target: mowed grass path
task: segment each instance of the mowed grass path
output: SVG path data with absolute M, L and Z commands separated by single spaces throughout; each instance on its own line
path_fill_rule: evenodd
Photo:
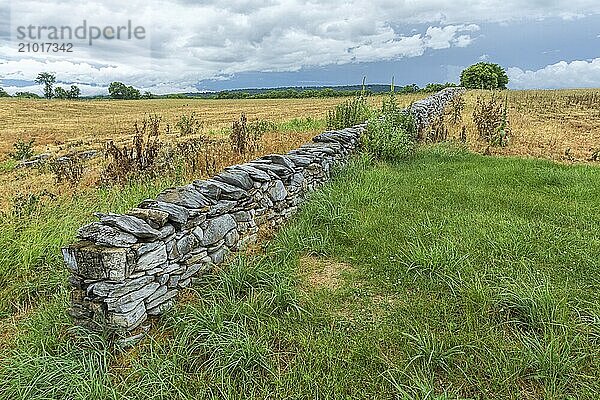
M 438 145 L 420 151 L 414 160 L 396 165 L 367 163 L 362 157 L 324 189 L 314 194 L 300 214 L 270 241 L 264 256 L 237 258 L 230 267 L 206 278 L 189 293 L 174 313 L 155 323 L 149 337 L 138 348 L 113 355 L 100 338 L 76 341 L 62 310 L 67 300 L 60 294 L 19 323 L 18 335 L 0 362 L 0 393 L 9 398 L 369 398 L 504 398 L 595 399 L 600 391 L 600 228 L 600 167 L 565 166 L 543 161 L 485 157 Z

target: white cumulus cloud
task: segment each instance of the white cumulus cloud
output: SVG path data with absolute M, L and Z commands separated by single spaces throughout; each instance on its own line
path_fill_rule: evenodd
M 468 47 L 478 38 L 481 23 L 552 17 L 570 19 L 600 13 L 600 3 L 596 0 L 563 0 L 541 1 L 511 0 L 458 0 L 451 2 L 439 0 L 404 1 L 376 0 L 311 2 L 304 0 L 129 0 L 91 0 L 84 2 L 69 0 L 46 1 L 42 0 L 13 1 L 8 6 L 0 5 L 0 15 L 9 15 L 12 40 L 0 37 L 0 79 L 33 80 L 40 71 L 56 72 L 58 79 L 66 83 L 76 83 L 102 89 L 115 80 L 157 92 L 167 87 L 184 92 L 205 79 L 222 79 L 246 72 L 296 71 L 305 68 L 416 57 L 442 49 Z M 32 25 L 78 26 L 83 22 L 100 27 L 125 25 L 130 21 L 145 28 L 145 40 L 97 40 L 92 47 L 84 41 L 75 43 L 74 53 L 17 53 L 16 27 Z M 422 28 L 416 29 L 408 24 L 419 24 Z
M 568 88 L 600 87 L 600 57 L 590 61 L 580 60 L 570 61 L 572 62 L 562 61 L 534 71 L 530 70 L 524 70 L 514 67 L 507 70 L 510 81 L 509 87 L 517 89 L 542 88 L 553 89 Z

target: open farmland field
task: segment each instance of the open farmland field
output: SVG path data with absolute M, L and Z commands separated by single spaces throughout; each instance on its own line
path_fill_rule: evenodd
M 174 311 L 155 321 L 146 339 L 133 349 L 114 353 L 102 337 L 78 332 L 64 311 L 68 305 L 68 286 L 58 250 L 86 217 L 83 209 L 93 198 L 81 198 L 62 205 L 72 211 L 54 207 L 20 220 L 21 246 L 15 239 L 20 232 L 2 232 L 2 267 L 23 263 L 44 278 L 37 280 L 21 266 L 2 276 L 11 278 L 1 290 L 3 331 L 0 337 L 0 393 L 12 399 L 92 398 L 96 399 L 289 398 L 357 398 L 380 399 L 403 398 L 595 399 L 599 389 L 600 308 L 598 304 L 600 245 L 598 221 L 600 168 L 593 166 L 566 166 L 546 161 L 488 157 L 438 145 L 422 149 L 412 161 L 393 165 L 360 159 L 333 183 L 314 195 L 297 218 L 282 230 L 258 256 L 245 256 L 186 291 Z M 123 194 L 106 193 L 92 209 L 123 211 L 133 204 L 121 203 L 150 189 L 128 189 Z
M 508 91 L 508 117 L 511 133 L 509 145 L 503 148 L 489 148 L 490 154 L 543 158 L 561 162 L 578 162 L 597 161 L 593 154 L 600 149 L 600 90 L 594 89 L 574 90 Z M 465 95 L 466 106 L 463 115 L 463 121 L 467 128 L 469 148 L 477 152 L 485 152 L 487 145 L 477 139 L 477 134 L 472 119 L 473 109 L 478 95 L 490 96 L 483 91 L 471 91 Z M 458 137 L 458 132 L 454 129 L 453 136 Z M 504 94 L 499 98 L 504 99 Z
M 176 125 L 182 115 L 189 115 L 193 113 L 203 122 L 205 133 L 210 131 L 217 132 L 231 127 L 232 122 L 244 112 L 249 120 L 261 120 L 280 122 L 306 118 L 324 120 L 325 112 L 346 99 L 340 98 L 307 99 L 216 100 L 189 99 L 139 100 L 112 101 L 108 100 L 68 101 L 53 100 L 0 99 L 0 120 L 4 121 L 0 129 L 0 160 L 5 160 L 12 149 L 12 144 L 19 139 L 27 140 L 34 139 L 36 152 L 58 152 L 62 154 L 75 150 L 101 149 L 106 140 L 124 141 L 132 136 L 134 123 L 141 121 L 149 115 L 157 115 L 161 117 L 163 126 L 169 125 L 176 135 L 177 131 Z M 426 95 L 402 96 L 402 103 L 407 104 Z M 377 98 L 372 98 L 372 104 L 378 103 Z
M 246 159 L 251 159 L 260 154 L 285 152 L 306 142 L 325 129 L 325 118 L 326 112 L 347 99 L 341 98 L 319 99 L 231 100 L 158 100 L 114 101 L 94 100 L 73 102 L 52 100 L 0 99 L 0 120 L 4 121 L 0 128 L 0 184 L 3 189 L 0 195 L 0 210 L 10 208 L 12 200 L 17 196 L 46 191 L 54 193 L 72 192 L 73 188 L 68 185 L 57 185 L 54 176 L 45 168 L 14 169 L 15 163 L 8 155 L 14 150 L 13 144 L 20 140 L 27 142 L 32 139 L 34 154 L 47 153 L 54 157 L 92 150 L 102 151 L 107 141 L 112 140 L 119 146 L 130 145 L 135 132 L 134 125 L 154 116 L 160 117 L 159 140 L 166 145 L 189 142 L 204 136 L 224 142 L 215 156 L 217 165 L 221 168 L 244 160 L 230 153 L 228 139 L 232 124 L 243 112 L 250 122 L 262 121 L 271 124 L 264 134 L 259 151 L 247 155 Z M 84 174 L 77 186 L 81 188 L 94 186 L 98 180 L 104 161 L 98 158 L 86 163 Z M 177 125 L 181 118 L 193 115 L 199 122 L 198 132 L 182 136 Z M 399 104 L 405 107 L 425 94 L 399 96 Z M 379 105 L 381 97 L 369 98 L 370 105 Z

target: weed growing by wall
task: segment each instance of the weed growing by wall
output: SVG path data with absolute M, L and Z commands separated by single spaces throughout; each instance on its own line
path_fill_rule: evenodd
M 478 96 L 473 114 L 473 120 L 480 138 L 484 140 L 491 146 L 500 146 L 504 147 L 508 145 L 510 135 L 510 131 L 507 111 L 508 109 L 507 98 L 502 101 L 493 91 L 491 96 L 488 101 L 485 96 Z
M 389 161 L 398 161 L 408 158 L 414 154 L 416 147 L 416 129 L 412 115 L 399 107 L 398 107 L 394 93 L 392 92 L 387 100 L 383 100 L 381 109 L 370 119 L 365 133 L 362 138 L 363 149 L 378 159 Z

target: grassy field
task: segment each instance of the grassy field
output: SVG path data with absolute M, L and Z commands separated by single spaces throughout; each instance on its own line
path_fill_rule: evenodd
M 421 149 L 413 160 L 396 165 L 374 164 L 360 157 L 330 185 L 314 195 L 297 218 L 274 237 L 260 255 L 242 257 L 184 294 L 174 313 L 155 322 L 147 340 L 134 349 L 113 353 L 101 337 L 80 336 L 65 314 L 68 287 L 57 256 L 51 251 L 78 223 L 76 215 L 59 224 L 51 220 L 36 227 L 35 232 L 47 242 L 39 248 L 13 241 L 2 231 L 3 263 L 9 254 L 49 265 L 37 290 L 45 290 L 46 296 L 31 306 L 4 316 L 0 365 L 0 397 L 20 399 L 63 398 L 186 398 L 434 398 L 595 399 L 600 391 L 600 308 L 598 304 L 600 253 L 600 168 L 592 166 L 566 166 L 546 161 L 485 157 L 443 144 Z M 107 193 L 96 209 L 114 208 L 116 201 L 142 194 L 126 190 L 119 199 L 115 193 Z M 33 219 L 20 227 L 21 241 L 31 235 L 38 220 Z M 46 213 L 57 220 L 64 216 L 58 208 Z M 81 199 L 70 207 L 78 210 L 88 199 Z M 12 303 L 4 291 L 1 304 Z
M 252 120 L 264 120 L 279 122 L 308 118 L 323 120 L 327 110 L 346 99 L 340 98 L 306 99 L 224 100 L 203 100 L 199 99 L 181 100 L 172 99 L 162 100 L 113 101 L 102 100 L 77 101 L 10 99 L 1 98 L 0 103 L 0 119 L 4 122 L 0 128 L 0 161 L 5 160 L 13 145 L 18 139 L 26 140 L 34 139 L 36 153 L 47 152 L 62 154 L 75 150 L 101 149 L 105 140 L 128 141 L 133 134 L 133 124 L 152 114 L 161 115 L 163 126 L 169 125 L 176 134 L 176 125 L 182 115 L 196 114 L 204 124 L 205 132 L 217 132 L 231 127 L 231 123 L 243 112 Z M 513 135 L 511 145 L 504 149 L 491 149 L 497 154 L 527 156 L 564 161 L 586 161 L 594 150 L 600 149 L 600 90 L 594 89 L 572 90 L 508 91 L 509 118 Z M 481 152 L 483 145 L 476 140 L 477 136 L 471 118 L 476 97 L 483 92 L 471 91 L 465 97 L 467 107 L 462 115 L 469 137 L 469 148 Z M 399 96 L 401 104 L 406 105 L 425 96 L 425 94 Z M 381 96 L 371 98 L 371 104 L 379 104 Z M 451 133 L 458 138 L 458 130 Z

